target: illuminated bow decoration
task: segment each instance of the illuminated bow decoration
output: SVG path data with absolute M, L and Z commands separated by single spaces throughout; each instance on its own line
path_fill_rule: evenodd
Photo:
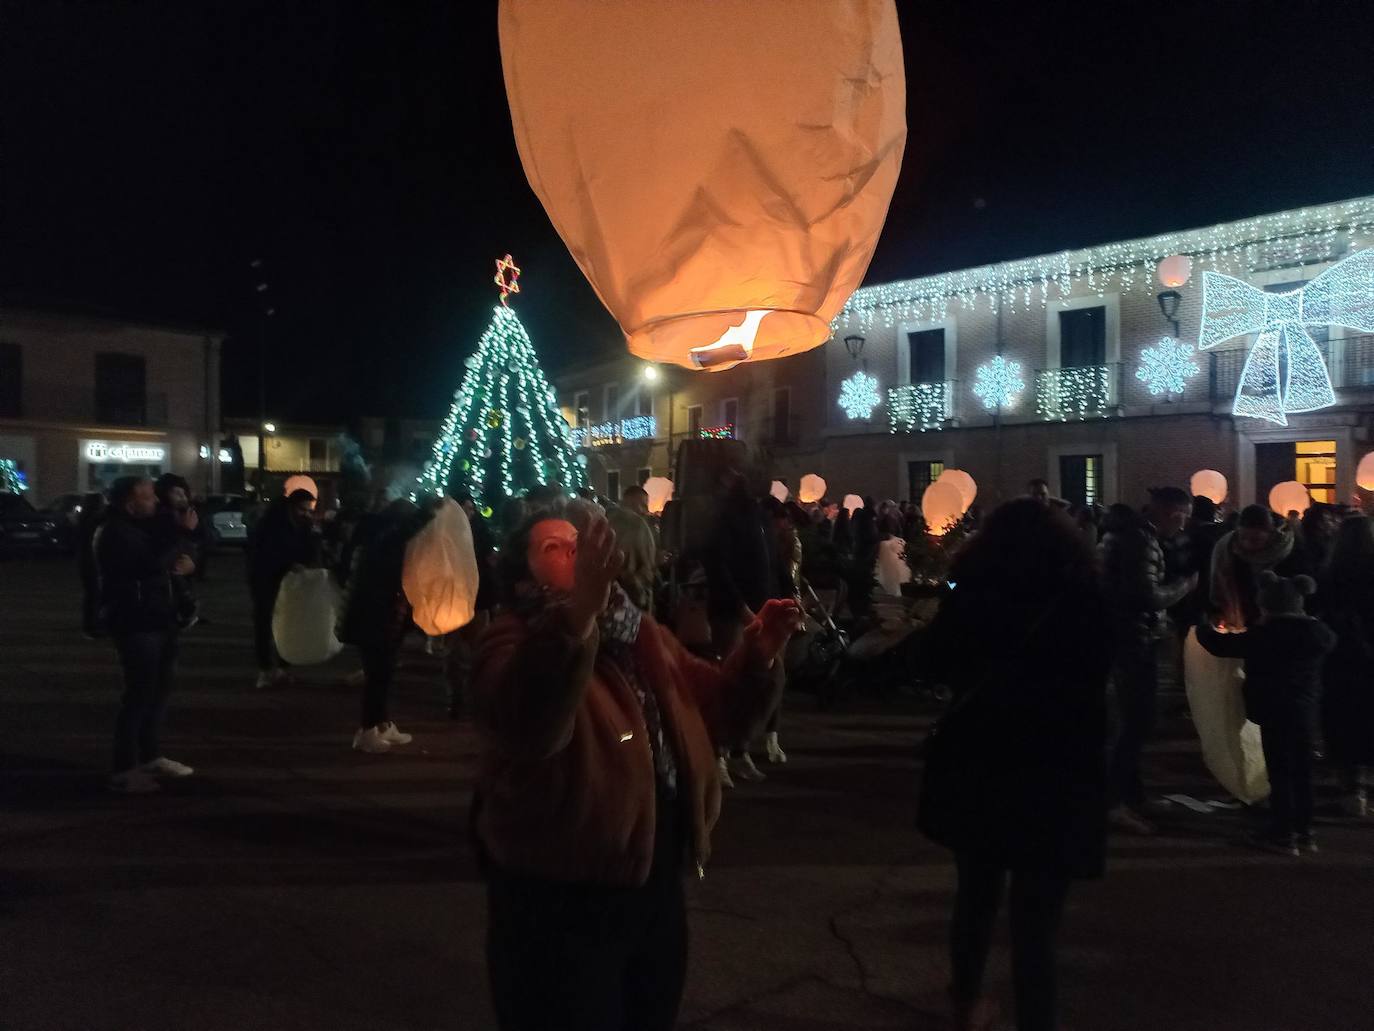
M 1267 293 L 1233 277 L 1211 271 L 1203 273 L 1203 310 L 1198 347 L 1203 351 L 1241 334 L 1260 333 L 1245 362 L 1233 407 L 1233 414 L 1256 417 L 1287 426 L 1287 415 L 1332 406 L 1336 401 L 1322 351 L 1304 328 L 1308 325 L 1340 325 L 1374 333 L 1374 250 L 1358 252 L 1327 269 L 1302 288 L 1284 293 Z

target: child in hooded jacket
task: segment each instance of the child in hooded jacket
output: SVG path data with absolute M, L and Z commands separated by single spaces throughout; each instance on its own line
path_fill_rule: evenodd
M 1305 613 L 1303 598 L 1315 593 L 1316 583 L 1305 574 L 1286 579 L 1266 570 L 1258 576 L 1261 621 L 1241 634 L 1222 634 L 1203 621 L 1199 628 L 1199 641 L 1217 656 L 1242 657 L 1245 661 L 1244 696 L 1248 718 L 1260 726 L 1262 746 L 1271 787 L 1269 829 L 1252 837 L 1252 844 L 1289 855 L 1318 851 L 1311 830 L 1313 804 L 1312 773 L 1314 759 L 1320 748 L 1320 711 L 1323 662 L 1336 643 L 1335 634 L 1323 623 Z

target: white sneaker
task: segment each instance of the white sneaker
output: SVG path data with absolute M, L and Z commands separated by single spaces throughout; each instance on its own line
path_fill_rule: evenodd
M 194 772 L 193 768 L 185 764 L 163 757 L 159 757 L 142 765 L 141 770 L 149 775 L 160 775 L 175 778 L 190 777 Z
M 750 754 L 746 751 L 742 756 L 736 760 L 736 772 L 740 779 L 752 782 L 758 782 L 766 779 L 766 775 L 756 767 Z
M 724 756 L 717 758 L 717 770 L 722 788 L 734 788 L 735 784 L 731 776 L 727 760 Z
M 353 749 L 372 754 L 379 754 L 387 752 L 391 749 L 391 744 L 382 735 L 378 727 L 362 728 L 355 732 L 352 745 Z
M 109 790 L 120 793 L 137 794 L 152 793 L 161 790 L 161 786 L 157 780 L 149 774 L 137 769 L 133 769 L 112 775 L 108 783 Z
M 408 744 L 414 739 L 411 734 L 401 732 L 393 722 L 389 721 L 378 725 L 377 729 L 382 739 L 391 745 L 401 745 Z
M 788 760 L 786 754 L 779 745 L 777 732 L 768 732 L 766 736 L 766 749 L 769 762 L 775 764 L 786 764 Z

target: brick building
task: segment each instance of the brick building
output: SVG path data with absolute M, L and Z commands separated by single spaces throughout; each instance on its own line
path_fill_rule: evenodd
M 221 333 L 134 322 L 110 317 L 9 307 L 0 310 L 0 457 L 14 460 L 25 473 L 36 504 L 63 494 L 105 489 L 119 475 L 176 472 L 186 476 L 198 491 L 215 490 L 219 471 L 215 454 L 220 425 L 219 380 Z
M 1141 503 L 1150 485 L 1187 483 L 1192 472 L 1209 467 L 1226 475 L 1233 505 L 1265 499 L 1272 484 L 1293 478 L 1308 484 L 1318 500 L 1350 499 L 1359 458 L 1374 445 L 1374 282 L 1342 271 L 1345 312 L 1357 325 L 1303 323 L 1329 370 L 1335 403 L 1313 412 L 1277 414 L 1277 422 L 1233 413 L 1258 334 L 1250 331 L 1184 357 L 1196 370 L 1176 384 L 1141 378 L 1164 336 L 1196 349 L 1203 312 L 1203 272 L 1223 272 L 1301 312 L 1294 292 L 1374 241 L 1374 198 L 1362 199 L 866 288 L 853 296 L 827 345 L 799 356 L 706 375 L 668 368 L 646 389 L 642 364 L 628 357 L 568 372 L 556 381 L 566 418 L 584 430 L 593 482 L 601 491 L 668 470 L 671 448 L 685 436 L 733 422 L 732 434 L 764 445 L 775 476 L 793 485 L 808 471 L 825 477 L 831 492 L 916 499 L 943 468 L 960 467 L 975 477 L 985 503 L 1018 495 L 1029 478 L 1046 478 L 1053 492 L 1075 501 Z M 978 392 L 980 371 L 986 376 L 998 357 L 1017 366 L 1022 387 L 998 407 Z M 838 405 L 843 384 L 859 371 L 875 379 L 877 406 L 852 418 Z M 1288 377 L 1287 332 L 1277 348 L 1278 376 Z

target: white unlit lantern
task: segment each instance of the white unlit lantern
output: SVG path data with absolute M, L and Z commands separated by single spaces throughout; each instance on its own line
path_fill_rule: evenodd
M 429 636 L 441 636 L 465 626 L 474 617 L 479 575 L 471 526 L 466 514 L 453 498 L 445 498 L 438 507 L 433 518 L 411 538 L 406 547 L 402 570 L 402 589 L 412 608 L 412 617 L 417 626 Z
M 1365 490 L 1374 491 L 1374 451 L 1363 456 L 1357 467 L 1356 474 L 1356 482 L 1359 487 Z
M 804 505 L 820 501 L 825 496 L 826 488 L 826 480 L 815 474 L 806 474 L 800 479 L 798 498 Z
M 1297 481 L 1284 481 L 1273 487 L 1269 495 L 1269 505 L 1276 514 L 1285 517 L 1292 511 L 1303 513 L 1311 506 L 1310 494 L 1306 486 Z
M 674 485 L 672 481 L 664 477 L 651 477 L 642 485 L 648 497 L 648 507 L 651 514 L 662 514 L 667 503 L 672 499 L 674 491 Z
M 786 503 L 790 496 L 790 490 L 781 480 L 773 480 L 770 489 L 770 495 L 781 503 Z
M 970 474 L 962 470 L 956 469 L 946 469 L 935 482 L 946 482 L 952 484 L 959 492 L 961 497 L 963 512 L 967 512 L 977 495 L 977 488 L 976 483 Z
M 319 497 L 319 490 L 314 480 L 306 475 L 298 474 L 287 478 L 283 486 L 283 496 L 288 497 L 297 490 L 303 489 L 308 491 L 317 501 Z
M 843 500 L 843 506 L 851 515 L 856 511 L 865 507 L 863 499 L 858 494 L 847 494 Z
M 1160 261 L 1157 271 L 1159 282 L 1164 286 L 1171 289 L 1183 286 L 1188 282 L 1191 272 L 1191 259 L 1185 255 L 1173 255 Z
M 1194 496 L 1204 496 L 1219 505 L 1224 502 L 1228 494 L 1228 484 L 1225 476 L 1216 470 L 1204 469 L 1194 473 L 1190 480 L 1190 493 Z
M 964 513 L 963 499 L 957 487 L 952 482 L 937 480 L 926 488 L 922 496 L 921 511 L 929 533 L 936 536 L 941 536 L 958 523 Z

